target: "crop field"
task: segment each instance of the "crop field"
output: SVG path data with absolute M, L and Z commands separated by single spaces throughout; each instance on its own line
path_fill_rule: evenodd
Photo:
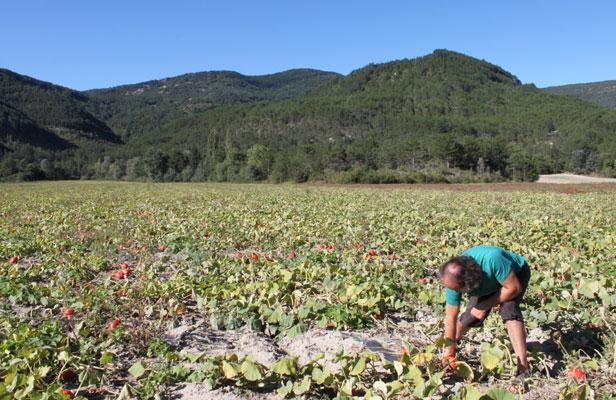
M 221 399 L 333 398 L 344 399 L 438 398 L 465 399 L 615 399 L 616 379 L 616 192 L 566 194 L 516 191 L 507 192 L 353 188 L 286 185 L 175 184 L 87 182 L 0 184 L 0 399 L 134 398 Z M 441 366 L 444 294 L 436 273 L 440 263 L 476 244 L 495 244 L 527 257 L 533 273 L 523 304 L 532 377 L 524 388 L 510 384 L 516 361 L 502 320 L 493 312 L 482 329 L 470 331 L 461 344 L 458 364 Z

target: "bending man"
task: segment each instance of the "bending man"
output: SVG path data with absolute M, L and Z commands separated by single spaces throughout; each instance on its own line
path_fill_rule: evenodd
M 441 281 L 446 288 L 445 325 L 445 337 L 456 344 L 470 328 L 482 326 L 492 307 L 500 304 L 500 315 L 505 322 L 512 345 L 518 359 L 518 378 L 525 378 L 530 374 L 526 354 L 526 339 L 524 322 L 519 306 L 530 279 L 530 269 L 524 257 L 495 246 L 481 245 L 469 249 L 460 256 L 454 257 L 440 267 Z M 461 293 L 469 293 L 470 297 L 466 309 L 458 321 Z M 452 344 L 445 349 L 443 358 L 446 363 L 450 357 L 455 357 L 456 345 Z

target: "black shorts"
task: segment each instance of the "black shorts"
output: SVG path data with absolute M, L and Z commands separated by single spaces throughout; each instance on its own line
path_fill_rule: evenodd
M 515 298 L 500 305 L 500 314 L 504 322 L 505 321 L 514 320 L 523 321 L 523 317 L 519 306 L 527 288 L 530 277 L 530 267 L 526 263 L 516 274 L 517 277 L 522 287 L 521 293 Z M 479 297 L 475 296 L 470 297 L 467 307 L 460 317 L 460 322 L 463 326 L 472 327 L 478 327 L 482 326 L 485 319 L 490 313 L 491 309 L 488 310 L 485 317 L 481 320 L 471 315 L 470 311 L 479 303 L 483 300 L 492 296 L 494 293 Z

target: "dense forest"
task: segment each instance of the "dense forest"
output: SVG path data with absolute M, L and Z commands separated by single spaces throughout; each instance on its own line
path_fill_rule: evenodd
M 322 180 L 334 182 L 446 182 L 532 180 L 540 173 L 568 171 L 616 176 L 616 111 L 570 97 L 543 92 L 532 85 L 523 85 L 514 75 L 493 64 L 444 49 L 420 58 L 369 65 L 345 75 L 305 69 L 258 77 L 229 72 L 205 72 L 114 88 L 77 92 L 0 69 L 0 176 L 7 180 L 82 178 L 169 181 L 293 181 Z
M 107 89 L 92 90 L 85 92 L 92 100 L 89 109 L 104 120 L 124 138 L 149 132 L 185 115 L 194 115 L 218 106 L 233 104 L 290 99 L 305 93 L 339 74 L 307 69 L 297 69 L 270 75 L 258 76 L 245 76 L 235 72 L 221 71 L 206 72 L 187 74 L 176 77 Z

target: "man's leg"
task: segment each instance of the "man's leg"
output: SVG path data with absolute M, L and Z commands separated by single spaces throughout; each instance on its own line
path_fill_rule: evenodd
M 523 317 L 519 306 L 527 288 L 530 277 L 530 267 L 526 264 L 517 275 L 522 287 L 522 292 L 515 299 L 501 304 L 500 313 L 503 320 L 505 321 L 510 339 L 515 353 L 518 359 L 518 373 L 530 371 L 527 359 L 527 353 L 525 327 Z
M 470 311 L 480 302 L 491 295 L 483 296 L 484 297 L 479 298 L 475 296 L 471 296 L 464 312 L 461 314 L 457 324 L 456 340 L 460 340 L 469 329 L 473 327 L 481 327 L 483 324 L 483 320 L 480 320 L 471 315 Z M 490 310 L 487 311 L 486 318 L 489 314 Z
M 514 351 L 518 358 L 518 372 L 528 371 L 529 368 L 527 358 L 526 338 L 524 322 L 517 320 L 507 320 L 506 324 L 508 332 Z

